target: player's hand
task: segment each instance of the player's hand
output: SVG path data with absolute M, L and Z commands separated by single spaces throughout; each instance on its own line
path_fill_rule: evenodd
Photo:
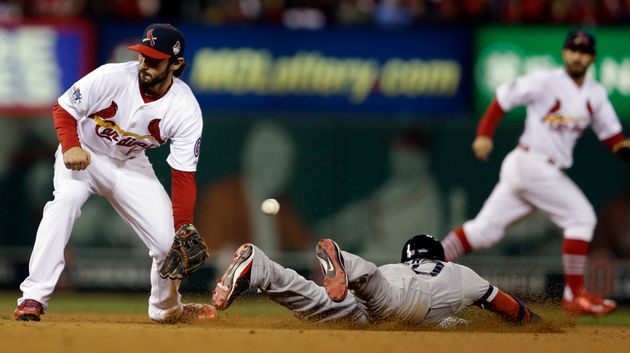
M 479 160 L 483 161 L 487 161 L 489 156 L 493 149 L 493 142 L 491 138 L 486 136 L 478 136 L 474 141 L 472 145 L 473 152 Z
M 63 158 L 66 168 L 73 170 L 79 171 L 83 170 L 87 168 L 91 162 L 91 157 L 89 153 L 80 147 L 72 147 L 63 153 Z
M 613 153 L 620 159 L 626 162 L 630 162 L 630 139 L 626 139 L 618 143 L 613 146 Z

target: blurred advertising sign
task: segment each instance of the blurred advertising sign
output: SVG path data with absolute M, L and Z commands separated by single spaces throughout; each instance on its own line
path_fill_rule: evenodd
M 430 114 L 444 114 L 463 113 L 470 109 L 469 79 L 470 55 L 470 36 L 466 31 L 455 29 L 425 29 L 410 31 L 384 31 L 351 29 L 316 31 L 295 31 L 265 27 L 214 27 L 184 25 L 180 26 L 186 36 L 186 57 L 190 64 L 184 75 L 204 109 L 241 111 L 247 109 L 254 111 L 330 111 L 348 113 L 368 113 L 415 117 Z M 142 32 L 143 27 L 133 28 L 126 26 L 105 26 L 109 28 L 101 37 L 108 52 L 104 61 L 119 61 L 126 58 L 122 51 L 129 43 L 129 36 Z
M 0 114 L 19 116 L 26 116 L 48 114 L 57 98 L 79 78 L 93 68 L 94 60 L 92 26 L 82 22 L 35 22 L 0 23 L 0 59 L 3 64 L 0 68 Z
M 504 82 L 510 81 L 521 75 L 543 69 L 562 67 L 561 50 L 570 27 L 506 27 L 491 26 L 479 28 L 475 42 L 474 83 L 475 93 L 474 102 L 475 112 L 480 115 L 494 95 L 496 87 Z M 630 121 L 630 51 L 623 45 L 630 34 L 630 28 L 598 28 L 591 31 L 597 39 L 597 56 L 595 64 L 591 67 L 588 74 L 596 79 L 604 85 L 621 120 Z M 524 115 L 523 110 L 509 116 L 522 119 Z

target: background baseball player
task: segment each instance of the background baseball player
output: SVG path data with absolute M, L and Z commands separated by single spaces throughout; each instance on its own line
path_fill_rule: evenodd
M 568 33 L 562 52 L 564 68 L 530 74 L 499 86 L 496 95 L 479 124 L 476 138 L 472 147 L 478 159 L 486 161 L 493 147 L 492 139 L 495 129 L 505 112 L 519 106 L 527 106 L 527 114 L 524 131 L 516 148 L 507 155 L 501 167 L 500 180 L 476 217 L 449 233 L 442 242 L 447 260 L 451 261 L 473 250 L 487 248 L 498 242 L 504 236 L 506 227 L 532 212 L 536 208 L 546 213 L 554 223 L 562 228 L 564 237 L 562 250 L 565 279 L 563 306 L 567 312 L 578 315 L 585 314 L 603 315 L 616 309 L 616 303 L 611 300 L 605 300 L 585 290 L 583 277 L 589 246 L 596 223 L 596 217 L 591 205 L 580 189 L 563 171 L 572 165 L 572 152 L 576 142 L 586 128 L 591 124 L 598 138 L 622 159 L 628 160 L 628 142 L 624 138 L 619 120 L 608 98 L 605 88 L 593 80 L 585 77 L 588 68 L 595 60 L 595 39 L 591 34 L 581 30 L 575 30 Z
M 151 284 L 148 314 L 153 321 L 171 322 L 213 318 L 216 311 L 210 305 L 182 304 L 178 293 L 179 281 L 173 272 L 180 264 L 169 257 L 164 273 L 160 273 L 174 238 L 174 229 L 178 230 L 177 244 L 185 242 L 195 237 L 196 231 L 191 225 L 196 192 L 195 172 L 198 161 L 202 127 L 202 117 L 198 103 L 187 85 L 178 78 L 186 66 L 184 58 L 185 43 L 183 34 L 171 25 L 153 24 L 148 26 L 140 43 L 129 48 L 139 53 L 138 61 L 103 65 L 76 82 L 58 101 L 53 110 L 54 121 L 60 145 L 56 153 L 54 176 L 54 200 L 46 204 L 29 264 L 29 275 L 20 286 L 23 293 L 15 313 L 16 320 L 38 320 L 45 311 L 55 286 L 64 267 L 64 250 L 82 206 L 92 194 L 104 196 L 147 246 L 152 259 Z M 157 178 L 145 153 L 145 149 L 163 145 L 171 139 L 168 162 L 172 169 L 172 202 Z M 94 227 L 107 227 L 107 224 L 95 224 Z
M 251 244 L 244 244 L 236 251 L 232 262 L 223 276 L 219 279 L 213 294 L 213 303 L 217 309 L 226 309 L 238 295 L 248 288 L 257 288 L 271 299 L 293 311 L 299 318 L 321 322 L 347 320 L 359 324 L 367 324 L 390 320 L 396 320 L 408 324 L 438 323 L 460 310 L 473 304 L 498 313 L 508 320 L 520 323 L 539 321 L 539 317 L 528 309 L 519 301 L 489 283 L 467 267 L 444 261 L 444 252 L 440 242 L 428 235 L 418 235 L 408 240 L 402 249 L 401 263 L 378 267 L 373 263 L 353 254 L 340 250 L 335 242 L 329 239 L 320 240 L 316 250 L 325 278 L 323 287 L 270 260 L 261 249 Z

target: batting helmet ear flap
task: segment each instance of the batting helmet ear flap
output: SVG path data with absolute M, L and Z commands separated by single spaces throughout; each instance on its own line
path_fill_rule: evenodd
M 434 260 L 445 261 L 445 254 L 441 242 L 434 238 L 432 235 L 422 234 L 413 237 L 404 244 L 401 255 L 401 263 L 416 259 L 430 259 Z

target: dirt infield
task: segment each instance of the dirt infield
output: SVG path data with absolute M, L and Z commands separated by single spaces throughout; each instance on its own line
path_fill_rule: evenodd
M 29 352 L 64 353 L 68 352 L 95 353 L 154 352 L 250 352 L 254 353 L 303 352 L 335 352 L 354 353 L 377 352 L 390 353 L 406 351 L 449 353 L 502 352 L 558 352 L 585 353 L 604 352 L 608 353 L 627 352 L 630 346 L 630 328 L 579 326 L 566 322 L 554 322 L 536 327 L 525 328 L 506 325 L 487 325 L 491 321 L 481 320 L 479 324 L 464 330 L 444 331 L 382 325 L 369 329 L 353 329 L 344 327 L 319 325 L 303 322 L 287 315 L 264 315 L 253 317 L 223 313 L 216 322 L 193 325 L 162 325 L 150 322 L 143 314 L 80 313 L 47 313 L 41 322 L 16 322 L 5 312 L 0 323 L 0 352 Z

